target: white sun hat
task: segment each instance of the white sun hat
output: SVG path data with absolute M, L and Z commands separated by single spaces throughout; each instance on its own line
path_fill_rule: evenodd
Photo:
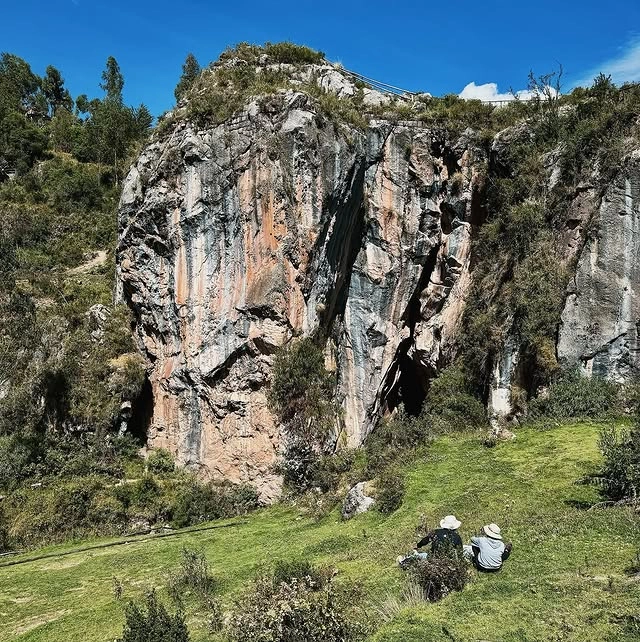
M 483 527 L 485 534 L 494 539 L 502 540 L 501 531 L 500 527 L 494 523 L 489 524 Z
M 454 515 L 448 515 L 442 519 L 439 523 L 440 527 L 444 529 L 456 530 L 460 527 L 461 523 Z

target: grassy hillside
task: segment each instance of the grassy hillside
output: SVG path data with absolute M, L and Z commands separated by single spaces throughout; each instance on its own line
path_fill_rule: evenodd
M 379 627 L 372 639 L 378 642 L 445 640 L 531 641 L 536 640 L 638 640 L 640 581 L 624 572 L 631 564 L 640 544 L 640 524 L 629 508 L 586 509 L 599 499 L 594 489 L 574 482 L 598 466 L 597 425 L 574 424 L 547 431 L 521 429 L 516 441 L 487 448 L 474 436 L 438 439 L 427 458 L 409 466 L 407 495 L 403 507 L 387 519 L 374 512 L 342 524 L 336 511 L 316 523 L 292 508 L 276 507 L 259 511 L 236 525 L 46 559 L 0 568 L 0 639 L 7 641 L 95 642 L 115 639 L 123 628 L 123 603 L 114 600 L 114 576 L 123 583 L 123 600 L 140 597 L 147 587 L 165 587 L 169 574 L 177 565 L 184 545 L 203 548 L 221 585 L 225 609 L 262 566 L 299 555 L 321 564 L 334 564 L 339 570 L 338 581 L 353 580 L 363 585 L 362 608 Z M 451 511 L 461 519 L 464 539 L 485 522 L 496 521 L 514 543 L 514 553 L 499 575 L 475 576 L 468 588 L 437 603 L 400 610 L 391 620 L 383 621 L 377 610 L 388 597 L 399 594 L 406 580 L 394 561 L 397 554 L 412 547 L 418 523 L 424 518 L 429 525 Z M 190 627 L 195 641 L 212 639 L 192 604 L 188 609 Z M 62 553 L 72 546 L 46 549 Z

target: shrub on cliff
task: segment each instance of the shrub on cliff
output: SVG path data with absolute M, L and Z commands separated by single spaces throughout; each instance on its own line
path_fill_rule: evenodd
M 10 549 L 10 541 L 7 522 L 6 524 L 4 512 L 0 508 L 0 553 L 4 552 Z
M 294 559 L 278 560 L 274 566 L 272 576 L 273 587 L 277 587 L 284 583 L 290 584 L 293 580 L 307 580 L 310 585 L 316 588 L 322 588 L 330 578 L 330 574 L 328 569 L 319 569 L 306 559 Z
M 482 428 L 487 422 L 486 411 L 481 401 L 472 394 L 463 371 L 456 363 L 443 370 L 431 383 L 425 400 L 422 412 L 428 416 L 428 421 L 434 432 L 446 432 Z
M 221 518 L 245 514 L 259 507 L 259 499 L 256 491 L 253 487 L 246 484 L 214 483 L 203 484 L 194 480 L 178 490 L 176 499 L 172 508 L 173 518 L 173 524 L 178 527 L 183 527 Z
M 555 338 L 559 321 L 565 302 L 565 290 L 569 277 L 556 246 L 556 238 L 552 232 L 545 231 L 538 234 L 536 241 L 532 243 L 527 255 L 515 269 L 510 291 L 510 306 L 514 314 L 513 331 L 521 340 L 521 353 L 532 372 L 530 383 L 534 388 L 550 380 L 559 371 L 559 365 L 556 359 Z
M 322 492 L 327 493 L 337 491 L 345 477 L 353 468 L 358 456 L 358 449 L 341 449 L 332 454 L 324 455 L 319 456 L 314 463 L 311 473 L 310 485 L 315 488 L 320 488 Z
M 275 471 L 282 476 L 285 487 L 295 492 L 302 492 L 314 486 L 316 470 L 320 460 L 320 456 L 314 443 L 309 438 L 290 435 L 286 437 L 284 453 L 282 458 L 275 467 Z
M 373 432 L 366 438 L 365 445 L 366 463 L 364 473 L 365 477 L 372 477 L 392 464 L 407 453 L 427 444 L 432 434 L 432 429 L 429 417 L 422 413 L 419 417 L 410 416 L 401 405 L 393 416 L 381 419 Z
M 10 522 L 12 535 L 18 545 L 32 545 L 60 541 L 72 537 L 80 537 L 92 534 L 115 534 L 123 530 L 126 522 L 126 511 L 122 504 L 113 497 L 104 480 L 97 477 L 85 477 L 56 480 L 42 486 L 15 491 L 4 500 L 7 518 Z
M 326 370 L 323 351 L 311 337 L 292 341 L 281 349 L 275 357 L 272 381 L 268 396 L 269 404 L 286 428 L 288 434 L 310 439 L 315 442 L 323 441 L 332 428 L 338 408 L 334 400 L 335 390 L 335 376 Z
M 216 590 L 218 583 L 216 579 L 212 574 L 210 567 L 205 555 L 202 551 L 183 547 L 180 568 L 170 576 L 168 590 L 174 601 L 181 605 L 184 593 L 192 593 L 204 601 Z
M 640 431 L 638 427 L 631 429 L 619 429 L 612 427 L 607 429 L 603 429 L 600 434 L 599 445 L 604 461 L 602 467 L 598 473 L 587 478 L 587 481 L 598 486 L 603 496 L 611 501 L 640 501 Z
M 268 397 L 269 405 L 276 414 L 285 431 L 287 441 L 282 469 L 286 480 L 293 489 L 302 490 L 306 488 L 312 475 L 311 469 L 334 426 L 338 412 L 338 405 L 335 399 L 335 376 L 325 369 L 323 351 L 312 338 L 303 338 L 289 343 L 278 352 L 274 364 L 272 382 Z
M 159 448 L 151 451 L 147 458 L 147 466 L 150 472 L 158 474 L 174 472 L 175 464 L 173 457 L 170 452 L 165 449 Z
M 284 41 L 285 42 L 273 43 L 267 42 L 264 46 L 264 52 L 275 62 L 289 64 L 321 64 L 325 59 L 325 53 L 316 51 L 306 46 L 298 45 L 292 42 Z
M 405 482 L 404 477 L 398 469 L 390 467 L 382 471 L 375 480 L 374 485 L 376 490 L 375 497 L 376 501 L 375 506 L 380 513 L 389 514 L 396 511 L 402 504 L 405 492 Z
M 191 87 L 201 73 L 201 67 L 194 55 L 189 52 L 182 67 L 182 73 L 178 83 L 174 90 L 174 96 L 178 102 L 182 97 Z
M 425 599 L 429 601 L 438 601 L 453 591 L 462 590 L 470 578 L 470 565 L 463 557 L 454 552 L 449 554 L 431 555 L 426 559 L 419 559 L 411 562 L 408 571 L 412 581 L 421 587 Z
M 88 323 L 73 336 L 69 344 L 67 359 L 68 365 L 68 411 L 76 424 L 91 427 L 103 436 L 118 423 L 122 400 L 135 400 L 141 392 L 145 379 L 144 361 L 135 351 L 131 333 L 131 318 L 129 310 L 124 306 L 116 306 L 109 314 L 103 326 L 101 339 L 97 342 L 91 335 L 91 327 Z
M 254 65 L 259 63 L 262 55 L 266 54 L 272 62 L 286 64 L 321 64 L 325 59 L 325 53 L 287 41 L 276 43 L 267 42 L 262 46 L 245 42 L 241 42 L 232 47 L 228 47 L 220 56 L 220 62 L 238 59 Z
M 546 418 L 559 419 L 574 418 L 600 418 L 620 412 L 619 403 L 619 387 L 614 383 L 597 376 L 587 377 L 582 375 L 576 369 L 562 373 L 550 386 L 545 394 L 529 402 L 529 413 L 533 419 Z

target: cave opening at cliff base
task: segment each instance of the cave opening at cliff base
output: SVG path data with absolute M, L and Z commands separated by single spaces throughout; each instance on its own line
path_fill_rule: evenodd
M 152 386 L 147 376 L 145 379 L 142 388 L 138 396 L 132 401 L 131 412 L 132 413 L 127 426 L 127 434 L 131 435 L 137 443 L 142 445 L 146 444 L 149 427 L 152 423 L 154 402 Z
M 412 343 L 412 339 L 407 339 L 399 345 L 393 375 L 389 379 L 395 381 L 385 397 L 386 412 L 391 413 L 402 404 L 406 412 L 411 416 L 419 416 L 426 396 L 427 382 L 421 369 L 407 353 Z

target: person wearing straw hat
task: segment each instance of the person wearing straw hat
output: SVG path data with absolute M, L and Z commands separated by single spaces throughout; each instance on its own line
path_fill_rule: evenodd
M 430 554 L 426 552 L 421 552 L 417 550 L 431 543 L 431 554 L 436 554 L 450 550 L 454 550 L 463 551 L 463 545 L 462 540 L 457 530 L 462 523 L 453 515 L 448 515 L 439 521 L 440 528 L 431 531 L 417 543 L 416 548 L 412 554 L 405 556 L 399 556 L 396 561 L 401 567 L 407 562 L 419 559 L 426 559 Z
M 511 543 L 504 544 L 500 527 L 494 523 L 483 526 L 484 536 L 471 537 L 471 545 L 464 545 L 464 553 L 466 557 L 472 561 L 478 570 L 483 571 L 491 572 L 499 570 L 510 554 L 512 547 Z

